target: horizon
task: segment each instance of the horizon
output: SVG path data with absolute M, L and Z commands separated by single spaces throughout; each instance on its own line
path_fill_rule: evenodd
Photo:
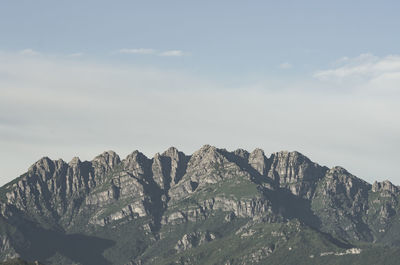
M 181 1 L 143 3 L 139 1 L 122 1 L 112 4 L 106 1 L 40 1 L 4 1 L 0 13 L 0 94 L 0 182 L 1 186 L 17 177 L 42 156 L 67 158 L 77 156 L 87 160 L 109 148 L 121 154 L 137 149 L 149 156 L 172 145 L 191 154 L 205 142 L 232 150 L 239 148 L 250 150 L 259 147 L 267 153 L 277 150 L 295 150 L 330 168 L 338 164 L 356 176 L 370 182 L 388 180 L 399 186 L 400 176 L 397 172 L 398 151 L 400 147 L 400 87 L 400 37 L 396 32 L 400 25 L 399 1 L 365 1 L 325 3 L 313 0 L 300 3 L 263 1 L 245 3 L 228 1 L 192 3 Z
M 181 152 L 186 156 L 191 156 L 195 153 L 207 146 L 214 147 L 219 150 L 224 150 L 230 153 L 239 150 L 244 150 L 250 154 L 257 150 L 263 150 L 264 154 L 267 159 L 271 159 L 272 155 L 278 153 L 286 152 L 291 153 L 295 152 L 299 153 L 309 159 L 314 163 L 318 164 L 319 166 L 326 167 L 330 170 L 336 167 L 340 167 L 343 168 L 351 174 L 360 179 L 363 180 L 372 185 L 375 182 L 381 182 L 390 181 L 393 185 L 399 186 L 395 183 L 394 183 L 388 179 L 384 179 L 379 181 L 377 180 L 370 181 L 366 180 L 361 176 L 354 175 L 353 173 L 349 171 L 345 168 L 339 165 L 328 166 L 312 159 L 309 155 L 303 153 L 295 150 L 285 150 L 275 151 L 267 153 L 264 149 L 257 147 L 251 150 L 241 148 L 237 148 L 233 150 L 229 150 L 225 148 L 207 144 L 202 145 L 202 146 L 190 153 L 185 152 L 174 146 L 169 147 L 163 151 L 157 152 L 152 155 L 147 154 L 140 151 L 140 150 L 136 149 L 130 152 L 125 155 L 121 155 L 117 152 L 113 150 L 108 150 L 103 152 L 96 155 L 90 159 L 82 159 L 78 156 L 75 156 L 70 159 L 65 159 L 60 157 L 56 159 L 48 156 L 44 156 L 32 163 L 29 167 L 33 166 L 38 162 L 45 158 L 49 159 L 53 161 L 58 161 L 60 160 L 68 164 L 72 162 L 76 157 L 82 162 L 88 161 L 89 162 L 93 161 L 95 158 L 105 153 L 113 152 L 120 158 L 121 162 L 127 158 L 131 154 L 135 152 L 142 153 L 147 159 L 152 160 L 158 154 L 162 155 L 165 152 L 172 148 L 174 148 L 180 152 Z M 0 186 L 6 186 L 9 182 L 1 183 Z M 29 168 L 27 168 L 25 172 L 27 172 Z M 22 176 L 23 174 L 19 175 Z

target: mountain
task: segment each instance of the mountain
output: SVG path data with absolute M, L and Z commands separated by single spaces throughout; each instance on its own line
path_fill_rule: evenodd
M 134 151 L 123 160 L 113 151 L 104 152 L 90 161 L 83 161 L 74 157 L 69 163 L 44 157 L 32 165 L 26 173 L 0 188 L 0 260 L 5 261 L 19 258 L 30 261 L 39 261 L 44 264 L 141 264 L 325 264 L 397 264 L 400 257 L 400 212 L 399 208 L 400 188 L 387 181 L 369 184 L 340 167 L 327 168 L 319 165 L 300 153 L 283 151 L 266 156 L 260 148 L 250 152 L 240 149 L 232 152 L 207 145 L 191 155 L 186 155 L 172 147 L 150 159 L 138 151 Z

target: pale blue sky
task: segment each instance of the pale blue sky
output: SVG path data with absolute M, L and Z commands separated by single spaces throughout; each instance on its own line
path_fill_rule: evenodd
M 206 143 L 230 149 L 262 147 L 267 154 L 282 150 L 297 150 L 329 168 L 340 164 L 356 175 L 369 181 L 389 179 L 400 185 L 398 169 L 400 142 L 400 36 L 400 1 L 115 1 L 36 1 L 2 0 L 0 4 L 0 162 L 0 185 L 25 172 L 30 165 L 42 156 L 69 161 L 74 155 L 89 160 L 105 150 L 113 149 L 123 157 L 137 148 L 150 157 L 173 146 L 189 154 Z
M 157 65 L 167 67 L 184 68 L 207 75 L 216 75 L 230 78 L 235 74 L 263 75 L 278 74 L 276 66 L 287 61 L 295 67 L 292 72 L 305 72 L 321 67 L 343 56 L 354 57 L 366 52 L 377 55 L 398 54 L 400 47 L 400 35 L 398 31 L 400 27 L 400 1 L 325 1 L 317 0 L 295 1 L 127 1 L 80 1 L 7 0 L 1 2 L 0 15 L 1 49 L 14 51 L 28 48 L 47 53 L 83 53 L 89 57 L 101 60 Z M 111 56 L 111 52 L 126 48 L 142 48 L 162 50 L 181 50 L 190 54 L 189 58 L 174 60 L 152 56 Z

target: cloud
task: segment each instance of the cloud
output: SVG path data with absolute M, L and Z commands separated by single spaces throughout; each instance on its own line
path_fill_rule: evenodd
M 68 55 L 68 57 L 81 57 L 85 54 L 81 52 L 77 52 L 79 53 L 73 53 Z
M 179 50 L 167 50 L 169 51 L 165 51 L 158 54 L 161 56 L 174 56 L 178 57 L 183 56 L 186 54 L 183 51 Z
M 21 50 L 19 53 L 22 55 L 24 55 L 31 56 L 38 55 L 40 54 L 32 49 L 23 49 L 25 50 Z
M 124 54 L 133 54 L 150 55 L 154 55 L 166 57 L 178 57 L 187 55 L 188 54 L 180 50 L 175 50 L 159 51 L 154 49 L 146 48 L 135 48 L 133 49 L 121 49 L 117 51 L 117 53 Z
M 105 150 L 114 149 L 123 157 L 137 148 L 150 156 L 173 145 L 189 154 L 206 143 L 233 150 L 239 147 L 251 150 L 256 147 L 263 148 L 267 154 L 280 150 L 299 150 L 312 159 L 326 166 L 342 165 L 351 172 L 370 181 L 389 178 L 399 185 L 398 168 L 398 151 L 400 147 L 399 95 L 381 93 L 377 90 L 333 91 L 325 88 L 331 84 L 317 80 L 298 80 L 294 83 L 287 80 L 280 80 L 282 89 L 276 89 L 276 80 L 260 81 L 258 87 L 249 82 L 240 87 L 232 87 L 220 81 L 193 75 L 166 67 L 145 67 L 141 65 L 116 64 L 56 56 L 27 56 L 17 53 L 0 52 L 0 159 L 3 163 L 0 169 L 1 182 L 5 183 L 25 171 L 36 160 L 45 154 L 54 159 L 61 158 L 68 160 L 77 155 L 83 159 L 90 159 Z M 375 85 L 372 81 L 378 82 L 381 90 L 393 85 L 397 72 L 384 70 L 385 74 L 371 80 L 363 87 Z M 355 60 L 350 59 L 337 68 L 347 66 Z M 377 58 L 375 64 L 388 59 Z M 344 81 L 343 86 L 350 85 Z
M 290 69 L 294 66 L 290 63 L 286 62 L 282 63 L 278 66 L 280 69 Z
M 156 52 L 156 50 L 147 48 L 138 48 L 134 49 L 120 49 L 118 52 L 122 54 L 145 54 L 143 55 L 155 54 Z
M 367 81 L 372 79 L 379 78 L 388 74 L 393 74 L 400 73 L 400 56 L 394 55 L 383 57 L 378 57 L 371 54 L 361 54 L 360 56 L 353 58 L 344 57 L 337 62 L 340 65 L 334 68 L 325 70 L 318 71 L 314 73 L 314 77 L 320 80 L 330 80 L 337 81 L 356 79 Z
M 336 62 L 336 65 L 330 69 L 326 69 L 317 71 L 313 74 L 313 77 L 334 89 L 341 91 L 364 93 L 371 96 L 378 97 L 382 97 L 382 96 L 394 98 L 400 97 L 400 55 L 391 55 L 380 57 L 369 54 L 362 54 L 353 58 L 343 58 Z

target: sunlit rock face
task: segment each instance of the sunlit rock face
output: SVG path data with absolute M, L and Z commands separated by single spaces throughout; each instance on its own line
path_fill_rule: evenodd
M 146 253 L 157 253 L 150 249 L 159 244 L 170 254 L 183 264 L 191 264 L 200 260 L 195 256 L 184 259 L 179 255 L 218 244 L 228 237 L 250 240 L 247 244 L 253 247 L 236 260 L 240 264 L 255 264 L 275 255 L 278 248 L 306 230 L 310 229 L 327 240 L 336 247 L 352 246 L 347 241 L 365 243 L 380 242 L 385 245 L 395 246 L 400 234 L 397 228 L 400 188 L 388 181 L 375 182 L 372 186 L 340 167 L 327 168 L 319 165 L 300 153 L 283 151 L 266 155 L 262 149 L 256 149 L 250 152 L 240 149 L 229 151 L 206 144 L 190 156 L 172 147 L 149 158 L 139 151 L 134 151 L 122 160 L 114 151 L 104 152 L 90 161 L 82 161 L 76 156 L 69 163 L 44 157 L 32 165 L 26 173 L 1 188 L 0 219 L 0 260 L 22 256 L 35 258 L 33 252 L 38 252 L 51 264 L 86 263 L 75 256 L 62 252 L 58 245 L 53 246 L 60 254 L 55 254 L 46 247 L 39 251 L 34 246 L 39 235 L 64 242 L 75 242 L 68 236 L 74 234 L 99 237 L 81 239 L 101 248 L 103 240 L 111 239 L 115 246 L 104 240 L 104 249 L 108 247 L 109 258 L 119 264 L 151 264 L 162 256 L 148 257 Z M 267 245 L 256 245 L 255 236 L 266 238 Z M 346 250 L 329 249 L 322 253 L 347 253 Z M 132 245 L 132 249 L 121 254 L 118 249 L 125 249 Z M 72 247 L 75 243 L 64 243 Z

